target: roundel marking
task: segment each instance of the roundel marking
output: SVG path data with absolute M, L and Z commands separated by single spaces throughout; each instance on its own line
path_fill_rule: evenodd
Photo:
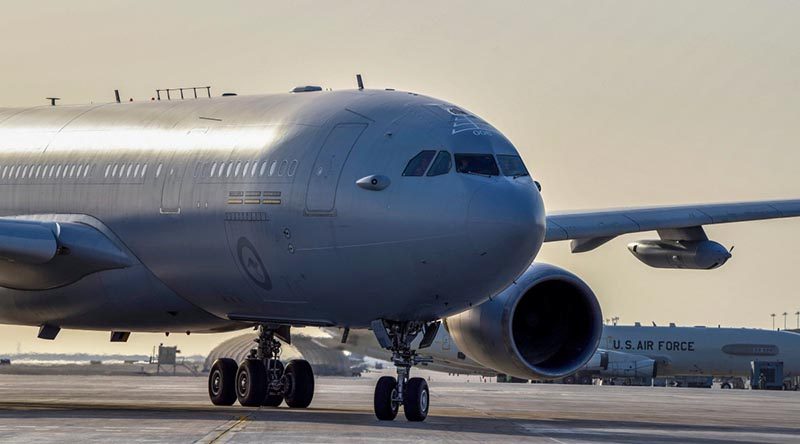
M 244 237 L 240 237 L 237 243 L 238 258 L 241 265 L 248 277 L 258 286 L 266 290 L 272 290 L 271 280 L 263 263 L 255 248 L 249 240 Z

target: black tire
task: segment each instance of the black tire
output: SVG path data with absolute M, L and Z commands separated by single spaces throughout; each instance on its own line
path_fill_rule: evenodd
M 255 407 L 261 406 L 266 396 L 266 372 L 264 364 L 261 360 L 253 359 L 246 359 L 239 367 L 236 376 L 236 392 L 239 402 L 242 406 Z
M 212 404 L 222 406 L 230 406 L 234 404 L 237 399 L 236 390 L 236 376 L 238 367 L 235 361 L 229 358 L 220 358 L 215 360 L 211 368 L 209 375 L 208 387 L 209 395 Z
M 416 377 L 409 380 L 405 388 L 403 400 L 404 413 L 408 421 L 417 422 L 425 420 L 428 414 L 430 395 L 428 385 L 425 379 Z
M 732 385 L 730 383 L 726 382 L 722 384 L 721 385 L 721 389 L 732 389 Z
M 266 370 L 267 378 L 267 392 L 264 400 L 262 403 L 263 406 L 276 407 L 280 406 L 284 399 L 283 394 L 269 394 L 269 388 L 270 382 L 275 378 L 281 379 L 284 373 L 284 365 L 280 360 L 274 359 L 270 359 L 267 364 Z
M 375 388 L 374 397 L 374 411 L 377 419 L 384 421 L 390 421 L 395 419 L 397 415 L 399 407 L 398 403 L 392 401 L 396 394 L 397 390 L 397 381 L 394 377 L 388 376 L 382 376 L 378 381 Z
M 287 405 L 291 408 L 305 408 L 309 406 L 313 399 L 315 384 L 313 372 L 311 365 L 305 360 L 292 360 L 287 365 L 284 373 L 287 385 L 287 391 L 284 397 Z

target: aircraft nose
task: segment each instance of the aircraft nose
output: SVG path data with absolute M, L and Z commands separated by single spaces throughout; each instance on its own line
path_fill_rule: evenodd
M 533 261 L 543 242 L 545 230 L 545 215 L 544 206 L 540 195 L 534 184 L 529 181 L 519 182 L 508 180 L 500 180 L 497 182 L 483 185 L 473 195 L 469 205 L 467 221 L 467 229 L 473 250 L 481 257 L 486 258 L 484 266 L 497 269 L 496 273 L 513 274 L 508 280 L 516 278 Z

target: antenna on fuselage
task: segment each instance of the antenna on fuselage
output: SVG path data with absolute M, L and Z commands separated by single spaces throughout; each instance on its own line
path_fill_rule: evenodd
M 119 90 L 116 89 L 114 90 L 116 103 L 121 103 L 121 100 Z
M 362 76 L 361 74 L 357 74 L 356 77 L 358 88 L 359 90 L 363 90 L 364 88 L 364 86 Z
M 54 97 L 47 97 L 46 100 L 49 100 L 51 105 L 52 106 L 56 106 L 56 101 L 61 100 L 60 98 Z

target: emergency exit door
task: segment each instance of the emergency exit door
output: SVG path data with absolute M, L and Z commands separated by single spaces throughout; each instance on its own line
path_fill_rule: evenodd
M 343 167 L 354 145 L 367 125 L 360 123 L 343 123 L 335 126 L 328 135 L 317 157 L 309 179 L 306 198 L 306 215 L 333 215 L 335 211 L 335 202 L 337 190 Z
M 180 213 L 180 200 L 183 177 L 183 170 L 180 164 L 176 162 L 172 162 L 165 167 L 163 172 L 164 176 L 164 180 L 162 190 L 161 206 L 160 211 L 163 214 L 176 214 Z

